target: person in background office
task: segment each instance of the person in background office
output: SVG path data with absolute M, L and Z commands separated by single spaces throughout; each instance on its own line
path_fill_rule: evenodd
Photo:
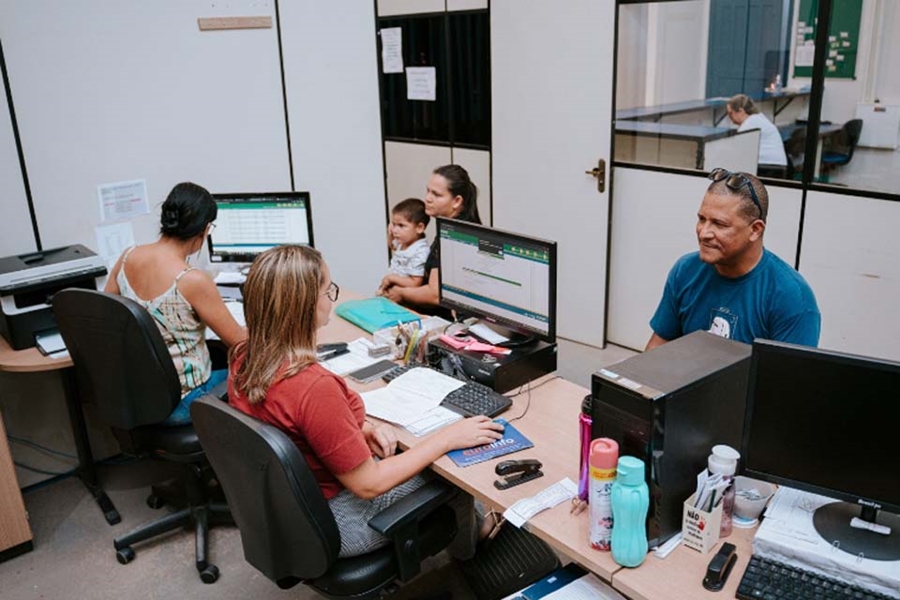
M 797 271 L 763 246 L 768 206 L 768 194 L 762 183 L 755 176 L 745 173 L 735 173 L 719 168 L 709 174 L 711 180 L 699 210 L 696 230 L 700 250 L 681 257 L 669 272 L 660 303 L 650 323 L 653 333 L 645 349 L 649 350 L 666 342 L 698 330 L 706 330 L 724 337 L 747 343 L 760 338 L 816 347 L 819 339 L 821 318 L 812 289 Z
M 446 165 L 434 169 L 427 186 L 425 200 L 426 212 L 429 217 L 446 217 L 481 224 L 477 206 L 477 188 L 471 180 L 467 171 L 459 165 Z M 438 270 L 440 263 L 439 242 L 436 238 L 432 243 L 425 267 L 425 281 L 423 285 L 415 287 L 404 287 L 393 285 L 383 291 L 383 295 L 393 301 L 410 307 L 420 312 L 437 315 L 452 320 L 453 316 L 450 312 L 439 307 L 439 275 Z
M 423 439 L 415 447 L 396 455 L 396 437 L 392 426 L 376 426 L 366 419 L 365 407 L 358 393 L 348 388 L 345 381 L 318 364 L 316 356 L 316 331 L 328 323 L 333 303 L 338 300 L 339 288 L 331 279 L 329 269 L 318 251 L 306 246 L 280 246 L 264 252 L 253 262 L 243 289 L 248 338 L 232 349 L 228 393 L 230 405 L 285 432 L 303 453 L 333 513 L 341 534 L 341 557 L 358 555 L 388 544 L 388 539 L 366 525 L 370 517 L 427 482 L 427 466 L 450 450 L 486 444 L 501 439 L 503 427 L 484 416 L 460 420 Z M 454 557 L 464 559 L 472 557 L 479 534 L 472 496 L 461 492 L 451 504 L 457 516 L 459 533 L 448 549 Z M 487 519 L 481 529 L 495 527 Z
M 211 195 L 205 188 L 193 183 L 179 183 L 172 189 L 161 208 L 160 237 L 155 243 L 127 248 L 112 269 L 105 288 L 106 292 L 121 295 L 139 303 L 153 316 L 172 357 L 180 380 L 182 400 L 164 423 L 176 426 L 190 422 L 189 404 L 226 379 L 228 370 L 213 371 L 205 336 L 206 326 L 210 327 L 229 348 L 246 337 L 246 331 L 235 320 L 226 307 L 212 279 L 205 273 L 188 265 L 189 257 L 201 249 L 217 215 L 217 206 Z
M 426 211 L 424 202 L 416 198 L 407 198 L 393 207 L 391 215 L 391 222 L 388 229 L 392 254 L 388 273 L 382 280 L 376 295 L 382 295 L 390 286 L 409 287 L 419 287 L 424 283 L 425 265 L 430 250 L 425 234 L 430 218 Z
M 752 100 L 747 95 L 739 94 L 729 99 L 726 105 L 726 110 L 731 121 L 738 125 L 738 131 L 742 132 L 756 129 L 760 130 L 760 142 L 758 162 L 758 172 L 760 176 L 786 177 L 787 158 L 782 140 L 778 129 L 761 113 Z

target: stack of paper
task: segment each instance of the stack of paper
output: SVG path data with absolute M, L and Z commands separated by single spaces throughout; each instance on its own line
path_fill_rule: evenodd
M 781 486 L 766 509 L 765 517 L 753 540 L 753 552 L 764 557 L 787 563 L 891 596 L 900 598 L 900 561 L 879 561 L 861 558 L 838 549 L 819 535 L 813 524 L 813 514 L 818 507 L 835 501 L 834 499 Z
M 440 406 L 443 399 L 451 392 L 463 386 L 463 382 L 431 369 L 418 368 L 410 370 L 393 380 L 385 387 L 362 394 L 367 414 L 403 426 L 416 435 L 423 435 L 461 418 L 461 416 Z
M 337 375 L 342 376 L 382 360 L 382 357 L 373 357 L 369 356 L 367 347 L 362 337 L 347 344 L 348 353 L 329 358 L 319 364 Z

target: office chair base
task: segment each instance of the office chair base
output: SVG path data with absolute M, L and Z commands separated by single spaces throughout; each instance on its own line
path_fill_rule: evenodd
M 211 503 L 198 506 L 184 508 L 150 523 L 143 525 L 121 537 L 114 540 L 117 561 L 124 565 L 129 563 L 137 556 L 131 545 L 142 542 L 167 532 L 193 525 L 195 532 L 195 565 L 204 583 L 213 583 L 219 578 L 219 569 L 208 561 L 208 544 L 210 524 L 234 524 L 233 518 L 227 506 L 219 503 Z

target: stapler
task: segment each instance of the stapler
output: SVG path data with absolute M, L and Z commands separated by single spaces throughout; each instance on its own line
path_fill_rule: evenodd
M 504 480 L 495 480 L 494 485 L 497 489 L 504 490 L 526 482 L 544 476 L 541 470 L 542 464 L 536 459 L 524 459 L 520 460 L 508 460 L 498 463 L 495 468 L 495 473 L 504 477 Z

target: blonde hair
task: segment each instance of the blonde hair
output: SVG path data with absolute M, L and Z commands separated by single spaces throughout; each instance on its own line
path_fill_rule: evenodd
M 278 381 L 292 376 L 316 362 L 317 305 L 323 281 L 324 262 L 320 253 L 311 247 L 290 245 L 277 247 L 264 252 L 255 259 L 243 287 L 243 298 L 248 338 L 234 346 L 229 354 L 235 388 L 246 396 L 250 404 L 262 402 L 271 386 Z M 240 357 L 244 361 L 235 370 L 234 365 Z
M 750 97 L 744 94 L 737 94 L 728 100 L 727 104 L 733 111 L 742 110 L 749 115 L 759 113 L 759 109 Z

